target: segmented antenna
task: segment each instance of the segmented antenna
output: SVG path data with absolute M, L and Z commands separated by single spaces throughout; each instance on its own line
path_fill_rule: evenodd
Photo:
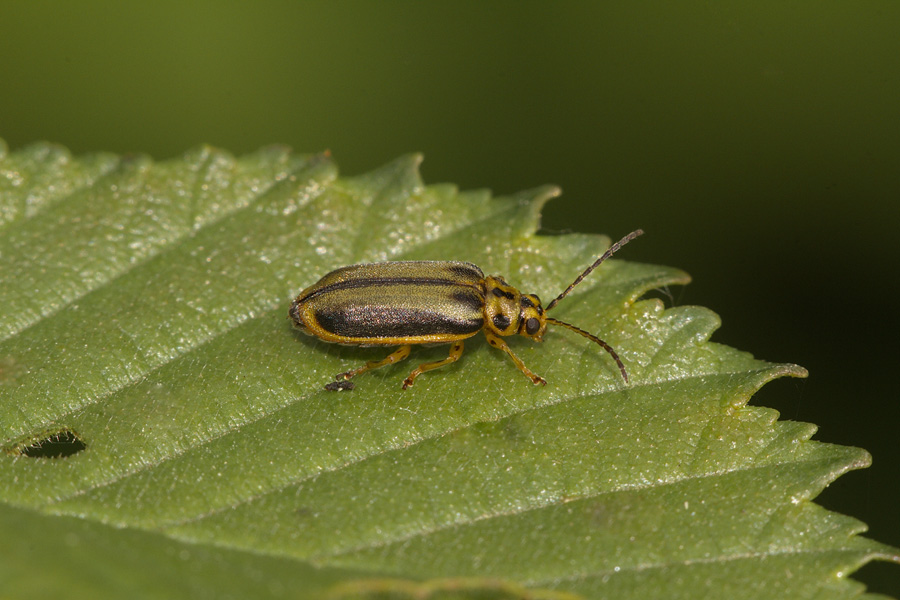
M 638 229 L 625 236 L 607 249 L 605 253 L 590 266 L 570 285 L 556 298 L 546 307 L 545 311 L 550 311 L 556 306 L 558 302 L 564 298 L 596 268 L 602 263 L 609 258 L 624 245 L 644 233 L 642 229 Z M 606 346 L 607 350 L 616 355 Z M 605 343 L 601 344 L 605 346 Z
M 548 317 L 546 318 L 548 323 L 563 327 L 578 333 L 596 343 L 607 351 L 617 364 L 623 377 L 625 382 L 628 383 L 629 379 L 624 365 L 619 357 L 612 347 L 599 338 L 571 324 Z

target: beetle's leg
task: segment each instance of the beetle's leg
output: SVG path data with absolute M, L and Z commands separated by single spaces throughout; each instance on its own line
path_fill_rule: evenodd
M 462 340 L 452 343 L 448 358 L 442 360 L 420 365 L 404 380 L 402 387 L 404 390 L 412 386 L 416 377 L 424 372 L 432 370 L 454 362 L 458 360 L 462 354 L 464 346 Z
M 353 370 L 338 374 L 335 379 L 338 381 L 347 380 L 355 376 L 370 370 L 395 363 L 407 358 L 411 350 L 411 345 L 405 345 L 400 347 L 395 351 L 382 360 L 376 361 L 369 361 L 363 366 Z
M 485 334 L 490 345 L 500 349 L 507 353 L 519 369 L 536 384 L 546 385 L 547 381 L 534 373 L 526 367 L 522 360 L 515 355 L 503 339 L 490 332 L 485 329 Z

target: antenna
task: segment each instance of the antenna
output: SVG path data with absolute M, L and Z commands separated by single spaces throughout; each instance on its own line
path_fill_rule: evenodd
M 550 311 L 564 298 L 596 268 L 602 263 L 610 257 L 623 246 L 644 233 L 642 229 L 638 229 L 625 236 L 607 249 L 605 253 L 583 272 L 573 283 L 546 307 L 545 311 Z M 618 362 L 618 358 L 607 345 L 597 338 L 592 338 L 597 342 L 604 346 L 613 356 Z M 580 332 L 587 337 L 594 337 L 572 326 L 568 326 Z M 552 320 L 559 324 L 563 322 Z M 622 369 L 624 376 L 624 367 Z M 621 369 L 621 361 L 619 365 Z
M 597 337 L 571 324 L 548 317 L 546 322 L 569 329 L 587 338 L 596 343 L 606 350 L 615 361 L 618 366 L 626 384 L 630 381 L 623 363 L 613 348 L 604 341 Z

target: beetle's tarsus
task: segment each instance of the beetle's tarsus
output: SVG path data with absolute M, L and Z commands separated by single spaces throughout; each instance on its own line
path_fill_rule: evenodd
M 352 390 L 355 388 L 355 384 L 350 381 L 346 379 L 341 380 L 337 380 L 329 383 L 324 386 L 324 389 L 328 391 L 337 391 Z

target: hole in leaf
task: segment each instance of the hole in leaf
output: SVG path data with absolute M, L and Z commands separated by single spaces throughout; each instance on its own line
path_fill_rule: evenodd
M 73 455 L 86 449 L 86 444 L 71 430 L 65 429 L 32 441 L 19 444 L 12 448 L 7 450 L 9 454 L 17 456 L 25 456 L 31 458 L 63 458 Z

